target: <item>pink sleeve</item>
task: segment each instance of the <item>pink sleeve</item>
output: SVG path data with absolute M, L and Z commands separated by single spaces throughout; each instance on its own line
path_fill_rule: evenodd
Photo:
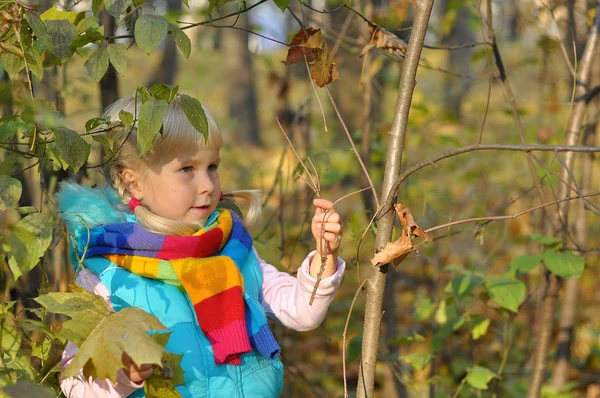
M 71 398 L 121 398 L 126 397 L 132 393 L 137 389 L 143 387 L 143 382 L 139 384 L 132 382 L 122 369 L 117 373 L 117 383 L 114 384 L 108 380 L 91 379 L 85 380 L 81 371 L 77 377 L 69 377 L 61 380 L 61 388 L 66 397 Z M 78 275 L 75 281 L 77 285 L 87 290 L 103 297 L 108 304 L 112 306 L 108 289 L 105 287 L 97 276 L 87 270 L 82 270 Z M 77 346 L 71 342 L 68 342 L 63 353 L 60 364 L 64 369 L 71 362 L 78 350 Z
M 299 331 L 305 331 L 313 329 L 319 326 L 325 317 L 329 306 L 341 282 L 345 267 L 345 262 L 339 257 L 335 274 L 321 280 L 312 307 L 309 303 L 316 279 L 309 274 L 309 266 L 315 252 L 311 252 L 305 259 L 299 269 L 296 277 L 279 271 L 272 265 L 261 259 L 255 251 L 263 275 L 262 304 L 268 316 L 276 318 L 286 327 Z

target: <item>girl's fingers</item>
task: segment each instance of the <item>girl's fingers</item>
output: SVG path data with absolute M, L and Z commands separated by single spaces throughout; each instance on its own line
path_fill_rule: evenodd
M 325 199 L 317 198 L 313 200 L 313 204 L 319 209 L 326 210 L 330 209 L 333 207 L 333 203 L 330 201 Z
M 319 214 L 317 209 L 317 213 L 313 218 L 313 223 L 320 223 L 324 221 L 327 222 L 338 222 L 340 221 L 340 217 L 339 213 L 336 212 L 322 213 Z
M 327 232 L 339 233 L 342 231 L 342 227 L 340 223 L 315 223 L 315 227 L 318 231 L 323 230 Z

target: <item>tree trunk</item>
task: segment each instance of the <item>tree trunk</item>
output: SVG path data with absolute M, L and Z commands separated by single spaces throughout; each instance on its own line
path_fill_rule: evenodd
M 571 347 L 574 340 L 574 326 L 576 314 L 577 295 L 579 286 L 579 278 L 573 278 L 566 281 L 565 286 L 565 294 L 562 304 L 559 321 L 559 332 L 557 341 L 558 345 L 557 349 L 556 362 L 554 367 L 551 385 L 555 390 L 559 391 L 567 380 L 570 366 Z M 584 129 L 583 145 L 595 146 L 597 124 L 596 115 L 599 110 L 600 99 L 597 97 L 588 104 L 588 121 Z M 587 216 L 583 201 L 575 202 L 577 218 L 575 225 L 575 242 L 577 246 L 585 248 L 587 244 L 588 227 Z M 588 192 L 592 181 L 593 157 L 586 154 L 582 160 L 582 174 L 580 187 L 583 192 Z M 591 70 L 595 72 L 590 78 L 589 87 L 594 87 L 600 84 L 600 51 L 596 50 L 595 59 L 593 59 Z
M 221 40 L 224 63 L 229 89 L 229 117 L 237 123 L 233 129 L 236 141 L 258 147 L 260 143 L 256 99 L 256 92 L 254 81 L 253 63 L 248 46 L 248 36 L 249 22 L 247 13 L 242 13 L 239 17 L 235 26 L 243 30 L 223 28 Z M 222 23 L 233 23 L 235 19 L 228 19 Z
M 447 65 L 446 69 L 451 73 L 445 75 L 444 86 L 444 103 L 445 109 L 448 115 L 456 119 L 461 119 L 461 107 L 464 99 L 472 86 L 473 80 L 470 78 L 455 76 L 458 75 L 467 76 L 471 75 L 473 71 L 470 62 L 473 51 L 473 47 L 464 48 L 448 51 Z M 468 23 L 471 16 L 470 6 L 463 6 L 459 8 L 451 28 L 447 35 L 442 40 L 443 45 L 452 46 L 474 42 L 475 36 Z M 449 0 L 442 0 L 442 13 L 447 14 L 450 8 Z
M 550 275 L 550 282 L 544 302 L 542 319 L 544 323 L 540 329 L 534 359 L 534 367 L 527 398 L 539 398 L 547 367 L 547 357 L 550 346 L 550 336 L 552 332 L 553 319 L 559 286 L 558 278 L 554 275 Z M 576 90 L 576 97 L 583 95 L 587 90 L 591 68 L 597 46 L 600 27 L 600 2 L 596 8 L 596 13 L 584 51 L 577 76 L 578 83 Z M 586 109 L 586 101 L 579 101 L 574 105 L 567 131 L 568 145 L 577 145 Z M 570 187 L 566 184 L 574 185 L 569 173 L 574 163 L 574 152 L 567 152 L 564 159 L 565 167 L 560 178 L 567 183 L 559 185 L 558 198 L 564 198 L 570 193 Z M 565 243 L 569 228 L 568 217 L 569 205 L 567 201 L 559 204 L 559 216 Z M 564 336 L 568 337 L 565 332 Z
M 389 139 L 381 201 L 384 205 L 377 225 L 376 248 L 380 251 L 391 238 L 395 216 L 391 204 L 396 195 L 391 189 L 400 172 L 406 130 L 411 101 L 414 90 L 416 74 L 421 53 L 434 0 L 415 0 L 416 13 L 400 82 L 394 118 Z M 373 397 L 379 332 L 381 321 L 381 311 L 388 268 L 387 264 L 374 271 L 366 284 L 366 302 L 361 359 L 357 392 L 357 398 Z
M 102 110 L 106 109 L 109 105 L 119 98 L 119 83 L 116 70 L 111 63 L 109 65 L 107 71 L 100 81 L 101 106 Z M 115 20 L 107 11 L 102 11 L 100 14 L 101 23 L 104 27 L 104 36 L 115 36 Z
M 162 84 L 171 85 L 175 84 L 175 79 L 178 71 L 179 51 L 177 48 L 175 41 L 170 35 L 165 41 L 165 46 L 163 50 L 162 59 L 160 63 L 158 64 L 147 85 L 149 87 L 155 84 Z M 179 13 L 182 8 L 182 1 L 178 0 L 167 0 L 167 13 Z

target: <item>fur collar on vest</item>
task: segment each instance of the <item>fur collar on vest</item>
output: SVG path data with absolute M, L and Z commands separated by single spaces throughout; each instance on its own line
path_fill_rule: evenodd
M 122 203 L 120 198 L 116 192 L 112 187 L 96 188 L 85 187 L 70 181 L 60 183 L 60 187 L 57 197 L 58 207 L 61 212 L 60 216 L 65 221 L 70 233 L 74 234 L 76 243 L 80 243 L 81 239 L 87 237 L 87 230 L 100 225 L 125 222 L 136 222 L 137 220 L 134 214 L 131 213 L 126 205 Z

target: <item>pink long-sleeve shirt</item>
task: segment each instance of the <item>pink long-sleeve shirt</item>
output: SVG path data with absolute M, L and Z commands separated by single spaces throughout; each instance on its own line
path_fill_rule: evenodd
M 316 279 L 309 274 L 309 267 L 315 252 L 312 252 L 304 259 L 295 278 L 287 273 L 278 271 L 274 266 L 264 261 L 254 250 L 263 276 L 263 283 L 260 300 L 268 316 L 277 320 L 290 329 L 301 331 L 311 330 L 319 326 L 325 317 L 328 308 L 340 284 L 345 268 L 345 262 L 339 257 L 335 274 L 321 280 L 312 307 L 309 302 Z M 85 380 L 80 372 L 79 377 L 71 377 L 63 379 L 60 387 L 68 398 L 109 398 L 126 397 L 137 389 L 143 387 L 143 383 L 134 383 L 127 377 L 124 371 L 119 370 L 116 385 L 108 380 L 91 379 Z M 89 291 L 102 296 L 108 304 L 112 305 L 108 289 L 103 285 L 98 276 L 87 270 L 83 270 L 78 274 L 75 283 Z M 68 341 L 60 363 L 64 369 L 69 364 L 79 348 L 74 344 Z

